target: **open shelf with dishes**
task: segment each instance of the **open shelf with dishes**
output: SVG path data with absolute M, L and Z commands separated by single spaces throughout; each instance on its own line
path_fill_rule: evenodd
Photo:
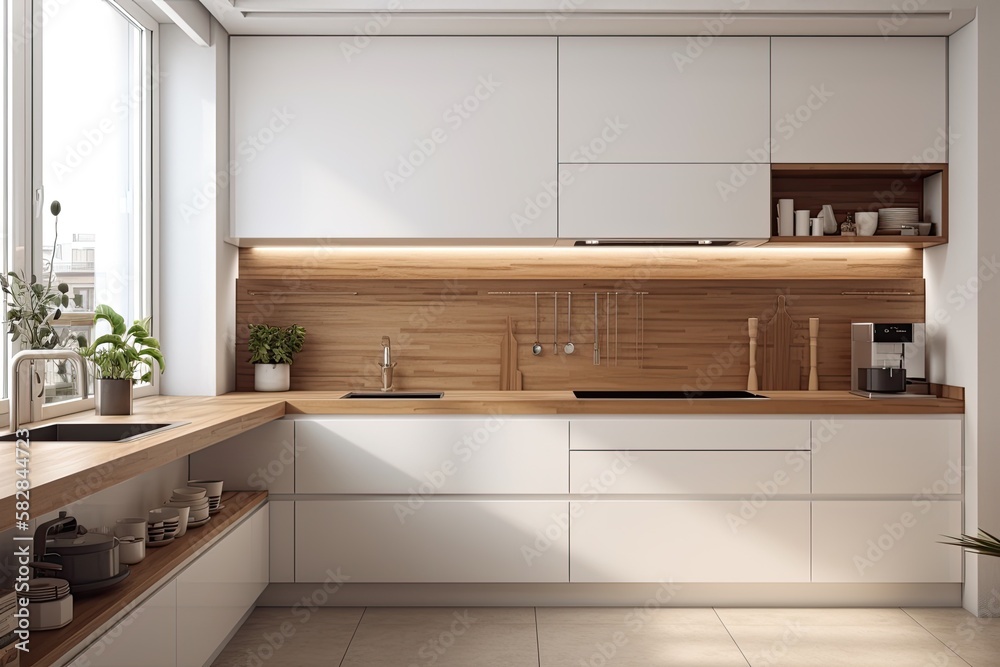
M 889 245 L 924 248 L 948 243 L 948 165 L 941 163 L 874 164 L 834 164 L 774 163 L 771 170 L 772 230 L 769 245 L 821 245 L 858 244 L 868 246 Z M 817 217 L 825 205 L 832 205 L 837 222 L 837 230 L 834 234 L 821 236 L 793 236 L 779 235 L 777 213 L 780 199 L 794 199 L 794 210 L 809 210 L 811 218 Z M 917 225 L 902 225 L 896 220 L 891 220 L 892 212 L 882 211 L 874 235 L 841 235 L 840 227 L 850 213 L 856 219 L 858 212 L 877 212 L 881 209 L 916 209 L 916 222 L 931 223 L 928 235 L 904 235 L 903 228 Z

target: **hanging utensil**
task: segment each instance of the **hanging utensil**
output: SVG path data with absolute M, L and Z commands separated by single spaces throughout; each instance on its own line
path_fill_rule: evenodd
M 554 336 L 553 345 L 553 353 L 558 355 L 558 292 L 553 292 L 554 303 L 553 338 Z
M 640 320 L 639 339 L 639 351 L 640 355 L 639 366 L 640 370 L 644 368 L 644 355 L 645 351 L 644 346 L 644 293 L 639 293 L 639 316 Z
M 610 366 L 611 353 L 610 344 L 610 293 L 606 293 L 605 298 L 605 358 Z
M 538 294 L 536 291 L 534 295 L 535 301 L 535 340 L 532 347 L 532 352 L 534 356 L 540 356 L 543 351 L 543 347 L 539 341 L 539 309 Z
M 818 378 L 818 345 L 819 323 L 819 318 L 809 318 L 810 356 L 810 368 L 808 384 L 808 391 L 816 391 L 819 389 Z
M 571 321 L 572 315 L 572 292 L 568 292 L 567 320 L 567 337 L 568 341 L 564 347 L 564 352 L 568 355 L 574 354 L 575 346 L 572 340 L 572 325 Z
M 593 362 L 595 366 L 600 365 L 599 329 L 598 315 L 599 311 L 598 300 L 598 295 L 595 291 L 594 298 L 594 360 Z
M 614 300 L 615 306 L 615 339 L 614 362 L 614 366 L 618 367 L 619 337 L 619 317 L 618 294 L 616 291 Z
M 749 367 L 747 387 L 747 391 L 757 391 L 759 387 L 756 366 L 758 327 L 758 318 L 748 318 L 749 350 Z

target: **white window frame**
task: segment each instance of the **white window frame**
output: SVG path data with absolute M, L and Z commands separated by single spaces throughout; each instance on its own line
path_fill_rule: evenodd
M 9 262 L 10 270 L 40 273 L 41 262 L 42 214 L 46 207 L 33 205 L 36 193 L 44 199 L 40 186 L 42 169 L 41 160 L 33 157 L 40 154 L 40 136 L 36 136 L 36 128 L 41 128 L 41 67 L 32 67 L 32 63 L 41 63 L 41 45 L 40 28 L 43 24 L 42 0 L 8 0 L 8 26 L 34 26 L 21 42 L 13 44 L 9 54 L 10 65 L 9 100 L 23 100 L 23 105 L 11 105 L 8 138 L 22 141 L 9 141 L 8 216 L 11 248 Z M 141 120 L 143 159 L 146 169 L 142 206 L 147 223 L 137 236 L 136 247 L 145 254 L 144 270 L 139 278 L 143 309 L 152 316 L 152 335 L 159 337 L 159 308 L 157 291 L 158 263 L 155 252 L 158 245 L 159 207 L 159 181 L 158 177 L 159 149 L 158 133 L 159 86 L 153 78 L 159 73 L 158 23 L 132 0 L 106 0 L 144 32 L 141 71 L 151 78 L 149 86 L 145 86 Z M 48 419 L 93 409 L 95 404 L 92 396 L 43 406 L 42 417 Z M 151 385 L 135 387 L 135 398 L 160 394 L 160 375 L 154 372 Z M 92 322 L 93 313 L 65 313 L 63 319 L 67 324 Z M 0 421 L 9 423 L 9 400 L 0 400 Z M 9 369 L 4 369 L 9 391 Z

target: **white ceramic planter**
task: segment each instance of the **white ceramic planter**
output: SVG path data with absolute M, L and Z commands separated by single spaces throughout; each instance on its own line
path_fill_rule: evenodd
M 255 364 L 255 391 L 285 391 L 289 390 L 290 384 L 290 364 Z

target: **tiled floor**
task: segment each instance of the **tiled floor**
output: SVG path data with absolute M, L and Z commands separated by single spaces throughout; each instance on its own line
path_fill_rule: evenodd
M 218 658 L 213 667 L 425 667 L 650 667 L 668 664 L 672 667 L 780 666 L 799 667 L 889 667 L 1000 667 L 1000 619 L 978 619 L 961 609 L 754 609 L 668 608 L 377 608 L 258 608 Z

